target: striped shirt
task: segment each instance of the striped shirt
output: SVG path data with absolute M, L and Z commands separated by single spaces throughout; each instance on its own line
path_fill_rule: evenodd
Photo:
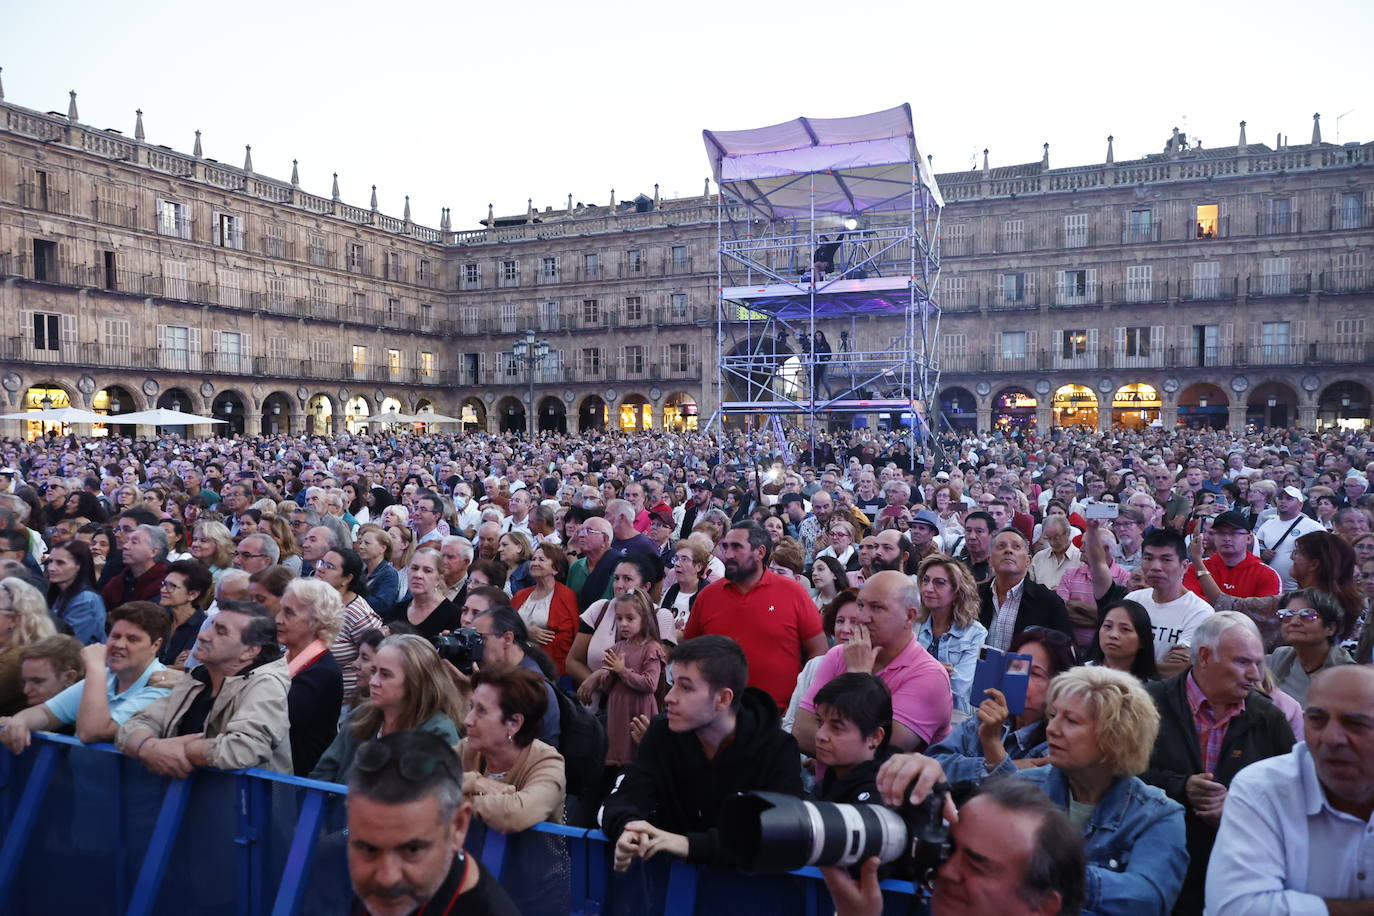
M 1215 773 L 1217 764 L 1230 722 L 1245 711 L 1244 701 L 1233 707 L 1217 712 L 1196 682 L 1190 670 L 1185 682 L 1187 697 L 1197 732 L 1204 773 Z

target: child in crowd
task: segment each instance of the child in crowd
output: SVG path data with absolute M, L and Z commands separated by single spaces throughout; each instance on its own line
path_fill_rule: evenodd
M 816 760 L 826 768 L 816 792 L 818 800 L 831 802 L 881 804 L 876 786 L 876 777 L 881 763 L 887 758 L 892 722 L 891 696 L 884 682 L 874 675 L 862 673 L 846 673 L 831 680 L 816 693 L 814 704 L 819 723 L 815 735 Z
M 658 630 L 657 615 L 652 601 L 644 591 L 635 589 L 611 599 L 610 611 L 615 615 L 617 641 L 605 654 L 603 666 L 592 673 L 587 680 L 596 680 L 592 688 L 607 694 L 607 725 L 608 747 L 606 762 L 609 766 L 622 766 L 634 760 L 637 742 L 631 734 L 631 720 L 640 715 L 653 717 L 660 711 L 656 694 L 666 657 Z

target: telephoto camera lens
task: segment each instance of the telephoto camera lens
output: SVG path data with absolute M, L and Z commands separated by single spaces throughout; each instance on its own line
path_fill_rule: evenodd
M 744 872 L 784 872 L 811 865 L 853 866 L 875 855 L 884 864 L 897 860 L 908 851 L 908 826 L 898 811 L 878 805 L 854 805 L 807 801 L 779 793 L 754 792 L 737 795 L 726 803 L 720 834 Z
M 474 664 L 482 659 L 484 652 L 484 639 L 481 633 L 470 627 L 464 627 L 429 639 L 441 658 L 450 662 L 465 675 L 471 675 Z

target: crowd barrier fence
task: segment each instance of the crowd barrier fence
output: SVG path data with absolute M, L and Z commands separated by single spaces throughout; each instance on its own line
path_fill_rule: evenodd
M 201 916 L 286 916 L 348 913 L 351 899 L 346 863 L 344 786 L 259 770 L 230 771 L 198 770 L 186 779 L 160 778 L 109 745 L 86 745 L 71 737 L 40 733 L 21 756 L 0 750 L 0 913 L 79 912 L 86 916 L 179 916 L 189 911 Z M 525 889 L 532 874 L 544 885 L 552 874 L 558 886 L 525 908 L 525 916 L 664 913 L 673 916 L 735 912 L 826 915 L 834 910 L 819 872 L 811 867 L 783 875 L 751 876 L 659 858 L 617 875 L 611 870 L 612 846 L 600 831 L 546 823 L 511 838 L 493 831 L 473 831 L 468 846 L 513 894 Z M 925 912 L 924 902 L 909 882 L 883 882 L 886 914 Z M 550 847 L 558 849 L 559 868 L 541 858 Z

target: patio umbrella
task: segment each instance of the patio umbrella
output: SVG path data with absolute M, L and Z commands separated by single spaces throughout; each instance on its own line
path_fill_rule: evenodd
M 410 423 L 417 422 L 417 418 L 411 415 L 406 414 L 394 411 L 389 411 L 367 417 L 355 418 L 350 422 L 363 423 L 374 423 L 395 424 Z
M 56 423 L 106 423 L 113 422 L 109 416 L 73 407 L 63 407 L 44 410 L 14 413 L 2 415 L 0 419 L 19 420 L 33 422 Z
M 416 413 L 415 420 L 419 422 L 434 424 L 457 424 L 462 422 L 460 419 L 432 412 L 425 410 Z
M 113 420 L 103 416 L 101 422 L 114 422 L 125 425 L 181 426 L 209 424 L 223 424 L 227 421 L 211 417 L 206 417 L 180 411 L 163 408 L 158 408 L 119 415 Z

